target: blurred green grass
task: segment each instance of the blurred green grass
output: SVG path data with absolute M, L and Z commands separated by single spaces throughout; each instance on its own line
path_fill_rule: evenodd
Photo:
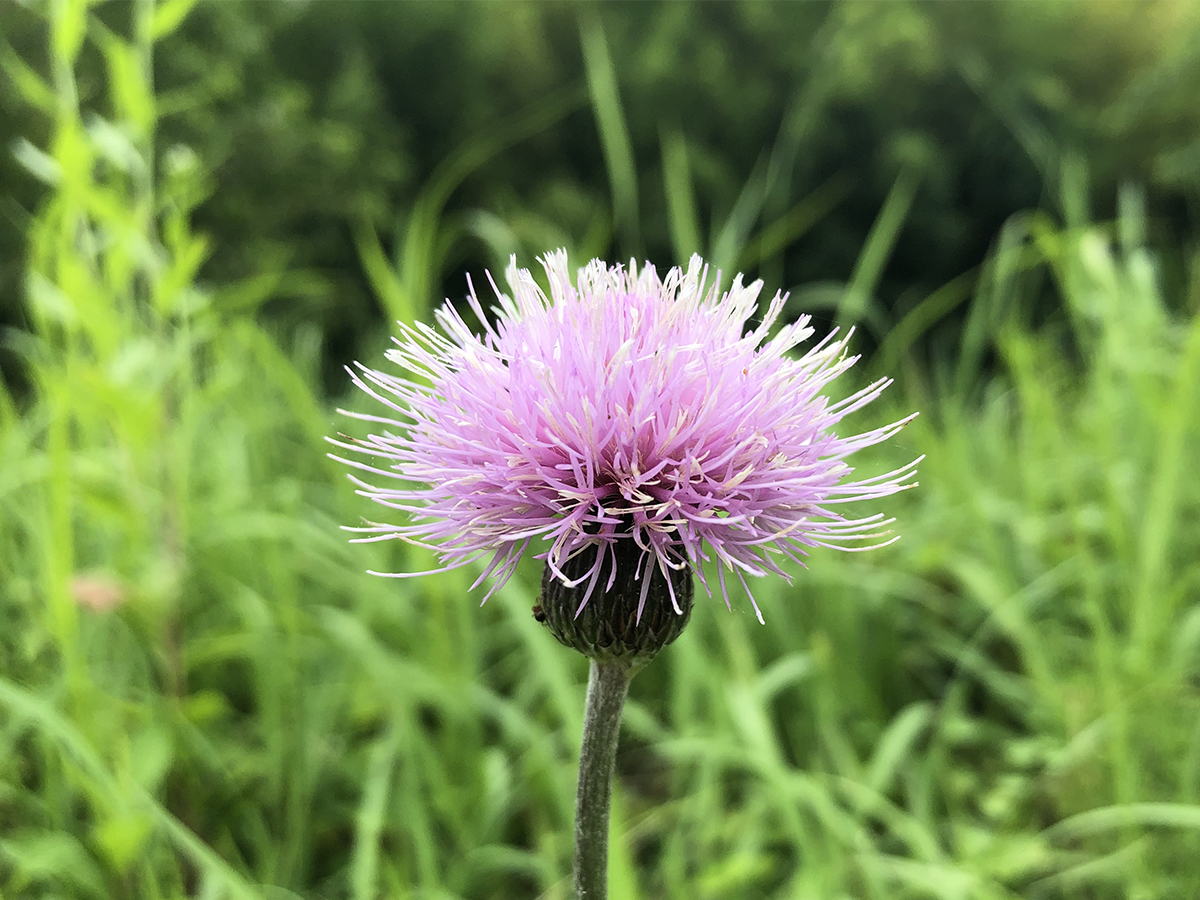
M 480 610 L 462 571 L 403 583 L 363 574 L 428 566 L 419 550 L 347 543 L 337 526 L 372 514 L 325 455 L 324 434 L 351 426 L 332 412 L 359 399 L 323 393 L 319 330 L 273 331 L 255 310 L 292 271 L 270 258 L 246 281 L 211 284 L 197 274 L 219 245 L 192 230 L 193 211 L 218 186 L 186 147 L 159 146 L 152 52 L 189 10 L 185 2 L 133 6 L 130 37 L 111 32 L 79 3 L 49 5 L 51 78 L 37 87 L 54 126 L 49 141 L 16 148 L 49 192 L 26 234 L 24 329 L 7 333 L 33 388 L 29 395 L 0 391 L 0 893 L 2 898 L 565 898 L 585 666 L 531 618 L 539 572 L 532 564 Z M 886 503 L 904 540 L 875 554 L 818 554 L 790 587 L 775 580 L 754 585 L 768 624 L 758 627 L 742 603 L 699 602 L 687 633 L 634 682 L 618 764 L 611 895 L 615 898 L 1165 898 L 1200 896 L 1200 477 L 1200 282 L 1162 279 L 1160 259 L 1181 249 L 1155 246 L 1139 190 L 1123 188 L 1115 221 L 1090 218 L 1086 164 L 1065 156 L 1046 177 L 1062 217 L 1036 212 L 1011 218 L 979 273 L 918 300 L 897 322 L 873 298 L 919 178 L 902 170 L 846 286 L 793 300 L 878 333 L 881 349 L 859 374 L 896 373 L 899 380 L 863 427 L 919 408 L 921 417 L 860 465 L 876 473 L 924 453 L 920 488 Z M 444 197 L 483 160 L 587 101 L 603 133 L 617 233 L 635 246 L 643 233 L 626 121 L 601 24 L 582 19 L 589 94 L 548 101 L 450 158 L 414 204 L 394 259 L 365 226 L 356 236 L 367 276 L 389 317 L 426 318 L 457 230 L 470 227 L 500 258 L 515 247 L 503 219 L 447 219 Z M 687 143 L 664 127 L 661 168 L 676 252 L 704 251 L 727 267 L 770 265 L 841 191 L 837 182 L 787 207 L 770 162 L 794 152 L 787 130 L 706 236 L 694 200 Z M 107 118 L 84 106 L 74 72 L 85 42 L 104 56 Z M 923 334 L 958 308 L 967 311 L 957 354 L 930 362 L 918 348 Z M 525 239 L 565 236 L 532 213 L 520 222 Z M 571 248 L 577 260 L 607 245 L 600 231 Z M 1045 317 L 1047 293 L 1064 312 Z

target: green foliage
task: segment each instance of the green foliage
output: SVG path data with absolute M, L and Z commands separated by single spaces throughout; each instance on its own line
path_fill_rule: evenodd
M 446 162 L 541 106 L 567 105 L 519 143 L 497 148 L 456 181 L 440 201 L 448 229 L 435 249 L 441 263 L 431 271 L 433 297 L 457 294 L 465 270 L 562 245 L 615 258 L 642 252 L 666 260 L 701 245 L 725 267 L 754 270 L 769 284 L 820 298 L 852 277 L 876 215 L 899 177 L 920 177 L 893 254 L 880 272 L 873 302 L 898 318 L 913 300 L 976 266 L 1007 217 L 1055 196 L 1063 150 L 1086 151 L 1105 216 L 1122 178 L 1146 183 L 1157 227 L 1185 236 L 1200 179 L 1200 124 L 1193 100 L 1200 73 L 1197 7 L 1165 0 L 1075 0 L 1037 5 L 896 2 L 877 7 L 852 3 L 493 4 L 339 3 L 212 3 L 169 7 L 154 70 L 161 140 L 189 146 L 221 184 L 196 209 L 197 225 L 224 241 L 201 271 L 214 284 L 260 277 L 264 268 L 285 272 L 256 296 L 285 330 L 316 322 L 326 337 L 329 375 L 366 343 L 388 315 L 361 269 L 364 237 L 374 230 L 385 258 L 402 266 L 409 220 Z M 40 6 L 0 4 L 0 145 L 42 132 L 35 111 L 53 103 Z M 14 323 L 23 225 L 38 193 L 16 161 L 0 154 L 0 193 L 14 199 L 0 214 L 0 320 Z M 101 89 L 104 62 L 86 40 L 77 59 L 85 104 Z M 102 4 L 91 15 L 126 34 L 129 4 Z M 672 235 L 681 202 L 691 203 L 687 235 Z M 567 102 L 587 95 L 593 109 Z
M 462 571 L 404 582 L 364 574 L 432 568 L 423 550 L 346 543 L 336 525 L 374 514 L 323 456 L 323 435 L 342 427 L 324 390 L 322 329 L 263 313 L 263 305 L 308 296 L 353 319 L 319 262 L 324 231 L 339 219 L 360 282 L 390 318 L 425 318 L 441 284 L 478 251 L 492 263 L 564 242 L 583 255 L 606 252 L 611 240 L 710 253 L 726 266 L 792 272 L 785 250 L 821 230 L 850 241 L 833 213 L 854 198 L 859 170 L 803 179 L 796 164 L 833 137 L 811 123 L 833 98 L 871 94 L 883 70 L 902 94 L 949 64 L 930 52 L 959 9 L 894 4 L 876 23 L 857 6 L 700 7 L 729 30 L 726 41 L 680 24 L 697 9 L 666 5 L 636 12 L 650 37 L 638 45 L 604 7 L 595 19 L 481 11 L 503 36 L 474 47 L 481 68 L 511 72 L 557 27 L 589 75 L 548 100 L 491 111 L 476 97 L 453 127 L 430 137 L 431 177 L 413 180 L 401 140 L 392 169 L 343 127 L 379 100 L 370 76 L 315 92 L 324 57 L 278 81 L 263 45 L 321 38 L 335 7 L 59 3 L 18 12 L 46 32 L 45 58 L 15 52 L 25 25 L 10 30 L 4 70 L 38 114 L 21 120 L 14 161 L 43 185 L 37 213 L 20 222 L 20 327 L 5 334 L 31 389 L 0 394 L 0 896 L 79 898 L 565 898 L 584 665 L 534 621 L 535 564 L 479 610 Z M 880 472 L 922 453 L 921 487 L 886 504 L 904 538 L 886 552 L 816 555 L 794 582 L 754 585 L 768 625 L 700 597 L 686 633 L 634 682 L 617 767 L 611 892 L 613 898 L 1168 898 L 1200 895 L 1200 615 L 1194 598 L 1200 572 L 1200 275 L 1186 248 L 1163 241 L 1140 190 L 1122 187 L 1111 222 L 1088 215 L 1091 175 L 1067 153 L 1045 175 L 1052 210 L 1009 218 L 980 269 L 890 307 L 877 298 L 942 170 L 922 161 L 922 142 L 900 142 L 838 286 L 812 286 L 792 300 L 877 331 L 879 351 L 865 368 L 900 373 L 879 420 L 918 408 L 922 416 L 861 466 Z M 774 36 L 781 20 L 809 30 L 822 53 L 782 119 L 744 156 L 684 103 L 675 122 L 648 115 L 643 91 L 681 92 L 680 58 L 699 53 L 712 94 L 732 123 L 771 108 L 768 72 L 801 51 Z M 596 186 L 583 190 L 552 165 L 555 129 L 596 121 Z M 455 32 L 454 16 L 432 6 L 407 8 L 400 60 L 430 33 Z M 187 127 L 220 141 L 227 113 L 244 122 L 263 156 L 252 166 L 235 140 L 224 158 Z M 543 191 L 507 197 L 476 176 L 523 162 Z M 732 46 L 749 35 L 764 43 L 764 67 L 734 77 Z M 254 172 L 298 186 L 294 207 L 271 206 L 280 194 Z M 396 21 L 383 4 L 350 8 L 367 25 Z M 535 86 L 554 83 L 554 59 L 522 76 Z M 1020 43 L 996 26 L 997 60 Z M 249 83 L 205 63 L 219 52 Z M 962 311 L 954 342 L 938 339 L 948 318 Z M 243 89 L 279 112 L 236 102 Z

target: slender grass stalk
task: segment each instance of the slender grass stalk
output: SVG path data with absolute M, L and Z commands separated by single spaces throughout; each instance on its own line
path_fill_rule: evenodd
M 576 805 L 574 871 L 575 892 L 578 900 L 605 900 L 607 891 L 608 838 L 611 792 L 622 710 L 630 681 L 636 670 L 624 661 L 599 661 L 592 659 L 590 665 L 583 731 Z

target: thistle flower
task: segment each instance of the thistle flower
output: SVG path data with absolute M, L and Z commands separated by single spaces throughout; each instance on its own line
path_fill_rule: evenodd
M 642 620 L 652 583 L 662 585 L 673 613 L 684 614 L 693 573 L 711 596 L 701 564 L 716 559 L 720 593 L 729 605 L 726 572 L 732 572 L 750 595 L 745 576 L 788 575 L 780 561 L 800 562 L 810 547 L 865 549 L 892 541 L 881 513 L 850 519 L 839 512 L 843 503 L 884 497 L 907 487 L 917 461 L 881 476 L 854 481 L 847 457 L 896 433 L 908 420 L 846 437 L 835 430 L 843 418 L 878 397 L 891 380 L 882 379 L 835 403 L 823 391 L 858 358 L 847 354 L 847 340 L 830 333 L 800 356 L 792 351 L 815 333 L 807 315 L 769 335 L 787 297 L 778 293 L 752 328 L 762 281 L 743 286 L 741 275 L 721 294 L 700 257 L 660 278 L 653 266 L 621 268 L 595 259 L 571 279 L 565 250 L 543 258 L 550 296 L 513 260 L 507 272 L 510 295 L 491 284 L 499 301 L 489 318 L 469 281 L 468 305 L 483 327 L 477 335 L 449 302 L 434 315 L 441 331 L 424 323 L 400 324 L 401 334 L 387 354 L 403 375 L 357 366 L 352 379 L 391 413 L 346 413 L 385 428 L 363 439 L 331 440 L 362 458 L 337 458 L 372 478 L 352 477 L 362 495 L 405 514 L 401 523 L 373 523 L 359 529 L 361 542 L 399 538 L 436 551 L 445 571 L 483 560 L 486 564 L 474 587 L 492 578 L 491 594 L 508 579 L 527 550 L 546 563 L 546 581 L 574 590 L 574 615 L 581 615 L 597 591 L 608 592 L 618 577 L 618 557 L 639 586 L 634 620 Z M 400 577 L 429 573 L 374 573 Z

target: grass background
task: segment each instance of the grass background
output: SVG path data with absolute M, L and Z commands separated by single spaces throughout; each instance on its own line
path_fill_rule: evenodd
M 0 890 L 3 898 L 565 898 L 585 666 L 531 618 L 539 572 L 532 564 L 480 610 L 467 571 L 403 582 L 367 577 L 365 570 L 427 567 L 431 559 L 403 546 L 349 545 L 337 526 L 371 514 L 324 453 L 336 406 L 361 403 L 328 375 L 327 337 L 319 326 L 264 316 L 261 305 L 305 277 L 282 257 L 261 256 L 257 270 L 217 277 L 204 267 L 224 253 L 223 235 L 196 229 L 198 213 L 223 185 L 189 145 L 166 142 L 153 54 L 195 13 L 186 2 L 129 5 L 122 28 L 74 1 L 37 7 L 48 38 L 42 70 L 9 52 L 3 70 L 44 123 L 12 144 L 16 160 L 45 186 L 22 231 L 19 317 L 3 339 L 20 372 L 0 393 Z M 979 269 L 897 307 L 879 302 L 879 287 L 926 177 L 919 168 L 898 167 L 844 285 L 796 297 L 834 322 L 860 325 L 872 351 L 855 377 L 894 373 L 898 384 L 856 423 L 864 428 L 918 408 L 922 415 L 888 446 L 863 455 L 859 471 L 877 474 L 922 453 L 921 488 L 882 503 L 905 537 L 874 554 L 817 554 L 792 588 L 773 580 L 754 585 L 768 624 L 759 627 L 742 602 L 699 601 L 687 632 L 633 683 L 620 750 L 612 842 L 612 898 L 1168 898 L 1200 896 L 1200 278 L 1192 243 L 1164 236 L 1135 183 L 1121 185 L 1109 216 L 1093 216 L 1090 161 L 1065 151 L 1044 174 L 1047 203 L 1006 220 Z M 569 244 L 574 259 L 666 238 L 677 259 L 697 249 L 726 270 L 784 271 L 784 251 L 836 201 L 838 182 L 789 205 L 771 162 L 796 151 L 784 132 L 724 210 L 700 204 L 684 133 L 664 128 L 655 169 L 667 213 L 661 224 L 643 213 L 639 157 L 604 22 L 581 6 L 577 19 L 584 83 L 460 144 L 419 186 L 392 249 L 361 219 L 351 230 L 367 285 L 388 319 L 425 319 L 452 264 L 448 249 L 465 226 L 493 256 L 549 236 Z M 538 134 L 582 104 L 593 114 L 610 188 L 608 226 L 576 238 L 541 215 L 447 214 L 450 196 L 489 160 Z M 951 350 L 930 354 L 926 338 L 953 318 Z M 363 357 L 376 359 L 386 335 L 365 336 Z M 94 58 L 103 77 L 80 80 Z

